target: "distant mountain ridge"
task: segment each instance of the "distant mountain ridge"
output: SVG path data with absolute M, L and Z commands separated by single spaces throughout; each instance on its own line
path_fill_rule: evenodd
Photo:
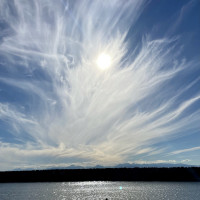
M 150 168 L 155 167 L 159 168 L 166 167 L 192 167 L 195 165 L 190 165 L 179 163 L 159 163 L 143 164 L 138 164 L 132 163 L 134 164 L 127 163 L 123 163 L 125 164 L 120 164 L 115 166 L 115 168 Z
M 19 168 L 13 169 L 13 171 L 23 171 L 28 170 L 26 171 L 37 170 L 47 170 L 64 169 L 94 169 L 111 168 L 165 168 L 182 167 L 199 167 L 199 165 L 189 165 L 181 163 L 157 163 L 145 164 L 141 164 L 131 163 L 133 164 L 127 163 L 124 163 L 113 166 L 104 166 L 100 165 L 92 166 L 85 167 L 77 165 L 72 165 L 65 167 L 52 167 L 39 169 L 31 168 L 27 168 L 23 169 Z

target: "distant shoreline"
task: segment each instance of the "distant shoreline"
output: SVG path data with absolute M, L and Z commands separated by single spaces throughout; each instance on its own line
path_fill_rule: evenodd
M 66 182 L 89 181 L 177 181 L 200 182 L 200 167 L 192 167 L 186 168 L 182 167 L 178 168 L 116 168 L 94 169 L 72 169 L 44 170 L 22 171 L 12 171 L 0 172 L 0 183 L 19 182 Z

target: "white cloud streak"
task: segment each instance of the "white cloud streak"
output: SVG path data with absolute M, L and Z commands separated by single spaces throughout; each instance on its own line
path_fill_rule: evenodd
M 200 150 L 200 146 L 196 147 L 190 148 L 178 150 L 176 151 L 174 151 L 170 154 L 178 154 L 192 151 Z
M 160 160 L 148 161 L 138 160 L 133 163 L 140 164 L 159 164 L 163 163 L 161 164 L 166 163 L 170 163 L 174 164 L 178 162 L 175 160 Z
M 111 1 L 60 1 L 56 3 L 48 0 L 22 1 L 23 0 L 13 1 L 2 0 L 0 4 L 0 19 L 6 25 L 1 34 L 3 38 L 0 46 L 1 66 L 8 72 L 6 77 L 0 74 L 0 83 L 6 84 L 8 88 L 12 88 L 16 96 L 23 95 L 25 99 L 14 102 L 0 102 L 0 120 L 7 123 L 13 134 L 22 144 L 0 142 L 1 156 L 5 164 L 17 157 L 22 166 L 25 159 L 29 165 L 37 158 L 38 166 L 42 161 L 43 156 L 52 157 L 52 167 L 56 159 L 62 157 L 66 161 L 71 158 L 104 164 L 113 164 L 129 160 L 129 156 L 139 155 L 144 153 L 155 154 L 161 151 L 150 146 L 178 134 L 183 130 L 190 130 L 190 128 L 199 128 L 200 110 L 198 109 L 185 115 L 185 111 L 200 100 L 200 92 L 178 103 L 177 100 L 181 95 L 189 90 L 192 84 L 184 91 L 175 85 L 176 96 L 172 91 L 168 91 L 166 86 L 174 80 L 178 74 L 196 66 L 196 61 L 178 60 L 174 48 L 177 44 L 177 38 L 163 38 L 151 41 L 149 36 L 144 36 L 141 45 L 132 43 L 133 49 L 129 49 L 127 44 L 132 42 L 125 39 L 131 24 L 135 24 L 143 9 L 146 2 L 141 0 L 127 1 L 126 2 L 117 0 Z M 96 65 L 96 57 L 103 52 L 109 53 L 113 61 L 111 68 L 106 71 L 99 71 Z M 132 54 L 138 48 L 138 53 Z

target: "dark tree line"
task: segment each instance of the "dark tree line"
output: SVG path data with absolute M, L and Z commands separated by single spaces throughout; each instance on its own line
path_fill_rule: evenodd
M 24 171 L 16 171 L 0 172 L 0 182 L 50 182 L 85 181 L 200 181 L 200 167 L 195 167 L 185 168 L 179 167 L 181 168 L 116 168 L 94 169 L 77 169 L 55 170 L 46 170 Z

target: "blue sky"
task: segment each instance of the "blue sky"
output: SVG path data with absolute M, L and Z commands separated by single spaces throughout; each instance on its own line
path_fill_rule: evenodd
M 0 4 L 0 161 L 0 170 L 11 170 L 17 168 L 40 168 L 66 166 L 73 164 L 85 166 L 102 165 L 113 165 L 126 162 L 135 163 L 182 163 L 200 165 L 200 58 L 200 0 L 154 0 L 150 1 L 140 0 L 81 1 L 49 0 L 12 1 L 2 0 Z

